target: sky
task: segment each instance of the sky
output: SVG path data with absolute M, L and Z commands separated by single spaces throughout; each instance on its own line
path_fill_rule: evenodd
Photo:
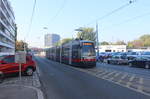
M 24 40 L 24 37 L 27 43 L 29 43 L 29 46 L 36 47 L 43 47 L 44 45 L 44 35 L 48 33 L 55 33 L 60 35 L 61 39 L 66 38 L 76 37 L 76 33 L 78 33 L 74 30 L 80 27 L 91 27 L 95 28 L 96 23 L 95 19 L 99 18 L 127 3 L 130 1 L 128 0 L 37 0 L 37 2 L 30 32 L 28 32 L 29 28 L 29 25 L 33 7 L 34 1 L 35 0 L 10 0 L 12 6 L 15 14 L 15 21 L 17 25 L 18 29 L 18 40 Z M 125 42 L 130 41 L 136 39 L 142 35 L 146 34 L 150 34 L 150 0 L 136 0 L 136 2 L 118 11 L 107 17 L 106 17 L 102 20 L 98 20 L 97 22 L 99 26 L 99 42 L 103 41 L 114 42 L 120 40 L 124 40 Z M 47 27 L 49 29 L 43 29 L 43 27 Z M 92 22 L 91 25 L 87 23 Z

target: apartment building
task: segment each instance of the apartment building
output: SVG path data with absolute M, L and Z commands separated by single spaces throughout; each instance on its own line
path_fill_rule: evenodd
M 11 6 L 9 1 L 7 0 L 0 0 L 0 55 L 7 54 L 13 54 L 15 51 L 15 47 L 16 33 L 16 29 L 15 18 L 14 13 Z
M 57 34 L 46 34 L 45 37 L 45 48 L 49 48 L 54 46 L 60 39 L 60 36 Z

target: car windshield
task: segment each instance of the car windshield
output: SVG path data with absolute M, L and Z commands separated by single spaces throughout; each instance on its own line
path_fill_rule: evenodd
M 141 54 L 143 55 L 150 55 L 150 52 L 145 52 L 143 53 Z
M 137 53 L 135 52 L 129 52 L 126 54 L 131 55 L 137 55 Z

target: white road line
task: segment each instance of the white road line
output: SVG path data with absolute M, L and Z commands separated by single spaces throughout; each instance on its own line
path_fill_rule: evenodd
M 144 81 L 144 80 L 145 79 L 141 78 L 140 77 L 139 82 L 141 85 L 138 86 L 138 90 L 141 91 L 142 91 L 143 87 L 142 85 Z
M 103 77 L 99 77 L 102 75 L 108 72 L 108 69 L 101 68 L 101 70 L 105 71 L 104 72 L 97 75 L 95 76 L 97 77 L 111 82 L 121 86 L 126 87 L 134 91 L 141 93 L 145 95 L 150 96 L 150 94 L 147 93 L 142 91 L 141 88 L 143 87 L 140 88 L 139 86 L 138 90 L 131 87 L 129 86 L 133 83 L 130 82 L 131 80 L 132 82 L 135 76 L 134 74 L 131 78 L 128 79 L 130 80 L 128 83 L 127 81 L 127 85 L 122 84 L 118 82 L 113 82 L 115 81 L 108 79 L 104 79 Z M 115 71 L 117 72 L 113 77 L 117 77 L 119 75 L 124 73 L 125 74 L 123 77 L 120 77 L 124 79 L 125 75 L 130 75 L 132 74 L 128 73 L 122 72 L 119 71 Z M 86 70 L 82 72 L 91 72 L 89 73 L 93 75 L 93 74 L 90 70 Z M 143 79 L 142 81 L 143 78 L 139 78 L 142 79 L 138 82 L 143 83 Z M 77 70 L 79 70 L 78 68 Z M 110 78 L 112 79 L 114 78 Z M 80 71 L 81 71 L 81 70 L 80 69 Z
M 96 75 L 100 74 L 104 72 L 104 70 L 102 70 L 98 72 L 97 71 Z
M 117 73 L 113 76 L 116 77 L 121 74 L 120 73 L 120 72 Z
M 112 80 L 119 75 L 120 75 L 120 72 L 115 71 L 117 72 L 116 73 L 112 78 L 109 79 Z
M 108 72 L 109 71 L 105 71 L 102 73 L 97 75 L 97 77 L 98 77 Z
M 103 77 L 104 79 L 116 72 L 117 71 L 112 71 L 114 72 L 111 72 Z
M 130 87 L 131 83 L 132 85 L 131 81 L 133 81 L 134 77 L 135 79 L 135 75 L 133 75 L 129 78 L 129 82 L 127 82 L 127 87 Z
M 126 77 L 127 77 L 128 74 L 124 74 L 120 79 L 118 82 L 120 82 Z
M 129 80 L 130 82 L 133 81 L 134 77 L 135 79 L 135 75 L 134 75 L 130 77 Z
M 143 84 L 144 80 L 143 78 L 140 78 L 139 81 L 140 84 Z

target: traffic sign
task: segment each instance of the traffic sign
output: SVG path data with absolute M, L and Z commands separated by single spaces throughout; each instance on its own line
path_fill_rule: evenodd
M 15 63 L 26 63 L 26 52 L 23 51 L 19 51 L 15 53 Z

